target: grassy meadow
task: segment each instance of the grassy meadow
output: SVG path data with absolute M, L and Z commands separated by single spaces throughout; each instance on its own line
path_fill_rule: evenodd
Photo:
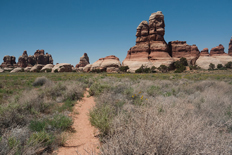
M 225 70 L 201 71 L 178 73 L 160 73 L 138 74 L 124 73 L 114 74 L 100 73 L 100 74 L 88 73 L 0 73 L 0 154 L 41 154 L 52 153 L 58 146 L 62 146 L 66 139 L 65 132 L 74 132 L 71 127 L 73 122 L 70 113 L 73 109 L 71 108 L 81 99 L 86 88 L 89 88 L 89 94 L 95 97 L 96 105 L 90 112 L 89 117 L 91 124 L 99 129 L 100 133 L 99 138 L 102 143 L 101 150 L 101 154 L 202 154 L 232 154 L 232 69 Z

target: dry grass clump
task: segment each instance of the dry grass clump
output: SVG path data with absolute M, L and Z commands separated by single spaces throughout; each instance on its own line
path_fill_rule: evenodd
M 50 80 L 49 81 L 46 77 L 42 76 L 44 77 L 37 77 L 33 83 L 33 86 L 40 86 L 44 85 L 44 84 L 49 82 Z
M 178 81 L 158 80 L 154 81 L 146 80 L 131 81 L 126 79 L 106 78 L 100 80 L 99 85 L 109 85 L 96 97 L 97 104 L 95 108 L 90 111 L 90 119 L 92 124 L 99 128 L 102 133 L 102 154 L 231 154 L 232 147 L 232 98 L 231 94 L 232 90 L 232 86 L 225 82 L 209 80 L 195 82 L 183 79 Z
M 85 90 L 85 86 L 81 83 L 74 81 L 55 83 L 47 80 L 42 87 L 36 88 L 29 91 L 27 90 L 21 94 L 11 98 L 7 104 L 0 104 L 0 154 L 29 154 L 48 153 L 58 146 L 64 144 L 64 138 L 62 138 L 62 132 L 68 129 L 72 124 L 72 119 L 68 115 L 69 111 L 71 111 L 77 100 L 81 99 Z M 57 98 L 61 98 L 61 101 L 65 101 L 63 105 L 57 104 Z

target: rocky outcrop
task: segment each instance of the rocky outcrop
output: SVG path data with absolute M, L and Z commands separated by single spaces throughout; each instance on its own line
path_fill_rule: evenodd
M 228 50 L 228 55 L 232 56 L 232 37 L 231 37 Z
M 169 52 L 171 56 L 172 56 L 175 61 L 179 60 L 182 57 L 186 58 L 188 62 L 189 65 L 195 65 L 195 63 L 198 58 L 200 54 L 200 53 L 197 46 L 196 45 L 192 45 L 192 46 L 187 44 L 186 41 L 180 41 L 176 40 L 178 41 L 172 41 L 168 43 L 170 51 Z
M 230 61 L 232 61 L 232 57 L 227 54 L 224 52 L 224 48 L 223 45 L 220 44 L 220 45 L 211 49 L 210 54 L 208 54 L 208 50 L 207 48 L 203 49 L 201 53 L 199 58 L 197 59 L 196 64 L 197 65 L 203 69 L 208 69 L 211 62 L 212 63 L 216 66 L 219 64 L 220 64 L 224 65 Z
M 88 53 L 84 53 L 84 54 L 81 58 L 80 56 L 80 61 L 76 66 L 75 68 L 84 67 L 89 64 L 89 58 L 87 54 Z
M 56 64 L 52 69 L 52 73 L 57 72 L 72 72 L 72 65 L 68 63 L 59 63 L 61 64 Z
M 115 57 L 117 56 L 111 55 L 104 58 L 101 58 L 92 64 L 90 71 L 96 70 L 107 71 L 107 68 L 112 67 L 118 68 L 122 65 L 121 64 L 119 60 L 119 58 Z
M 11 73 L 22 72 L 23 70 L 23 68 L 19 67 L 15 68 L 9 73 Z
M 220 44 L 218 45 L 220 46 L 217 46 L 211 49 L 210 52 L 210 56 L 214 56 L 227 55 L 224 51 L 224 46 Z
M 53 67 L 55 66 L 52 64 L 48 64 L 46 65 L 39 71 L 44 72 L 51 72 Z
M 0 73 L 3 73 L 4 71 L 1 67 L 0 69 Z
M 83 68 L 79 67 L 79 70 L 82 71 L 83 70 L 85 72 L 89 72 L 92 66 L 92 64 L 89 64 L 84 67 Z
M 33 66 L 30 70 L 30 72 L 38 72 L 45 66 L 41 64 L 37 64 Z
M 209 56 L 208 48 L 204 48 L 200 53 L 200 56 Z
M 36 64 L 40 64 L 44 65 L 49 64 L 53 64 L 53 60 L 51 55 L 47 53 L 45 54 L 44 55 L 44 50 L 36 50 L 36 51 L 33 56 L 29 55 L 28 57 L 27 51 L 24 51 L 22 55 L 22 56 L 19 57 L 18 60 L 17 66 L 22 67 L 31 67 L 35 65 Z
M 1 65 L 1 67 L 4 67 L 2 68 L 6 67 L 10 67 L 11 68 L 16 67 L 15 57 L 13 56 L 6 55 L 5 57 L 4 55 L 3 62 Z
M 147 21 L 142 21 L 137 28 L 136 37 L 137 37 L 135 46 L 129 49 L 129 50 L 126 57 L 122 63 L 123 66 L 129 66 L 130 70 L 128 71 L 133 72 L 137 69 L 142 65 L 144 65 L 148 67 L 154 66 L 159 67 L 161 64 L 168 65 L 172 64 L 174 61 L 169 54 L 169 51 L 168 46 L 164 39 L 165 29 L 164 16 L 161 11 L 159 11 L 155 13 L 152 13 L 149 19 L 149 25 Z
M 30 72 L 30 71 L 32 67 L 26 67 L 25 69 L 24 67 L 24 72 Z

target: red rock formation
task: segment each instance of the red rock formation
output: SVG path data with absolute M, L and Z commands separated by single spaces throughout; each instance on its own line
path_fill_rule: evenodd
M 187 44 L 186 41 L 180 41 L 176 40 L 178 41 L 173 41 L 169 42 L 170 55 L 175 59 L 175 61 L 180 59 L 178 58 L 184 57 L 186 58 L 189 64 L 194 65 L 200 54 L 200 53 L 197 46 L 196 45 L 192 45 L 192 46 Z
M 45 50 L 36 50 L 36 51 L 33 56 L 29 55 L 28 57 L 27 51 L 24 51 L 22 55 L 22 56 L 19 57 L 18 60 L 17 66 L 20 67 L 31 67 L 35 65 L 36 64 L 40 64 L 44 65 L 49 64 L 53 64 L 53 60 L 51 55 L 47 53 L 46 54 L 45 56 L 44 51 Z
M 200 56 L 209 56 L 208 48 L 205 48 L 201 51 Z
M 137 37 L 136 41 L 136 45 L 131 48 L 128 52 L 126 57 L 122 64 L 125 66 L 129 66 L 129 67 L 132 72 L 139 68 L 142 64 L 149 67 L 154 66 L 158 67 L 162 64 L 169 65 L 173 62 L 173 60 L 168 53 L 168 48 L 167 44 L 164 39 L 165 30 L 164 27 L 165 27 L 164 20 L 164 16 L 161 11 L 159 11 L 155 13 L 152 13 L 149 19 L 149 23 L 148 25 L 147 21 L 142 21 L 137 28 L 136 37 Z
M 13 56 L 6 55 L 5 57 L 4 55 L 3 61 L 4 61 L 1 65 L 1 67 L 10 67 L 11 68 L 16 67 L 15 57 Z
M 210 56 L 214 56 L 225 55 L 226 53 L 224 51 L 224 46 L 220 44 L 220 45 L 213 48 L 212 48 L 210 52 Z
M 231 57 L 232 55 L 232 37 L 231 37 L 229 45 L 228 53 Z
M 83 67 L 84 67 L 89 64 L 89 58 L 87 54 L 88 53 L 84 53 L 84 54 L 81 58 L 80 56 L 80 61 L 76 66 L 76 68 Z
M 28 56 L 27 51 L 24 51 L 22 55 L 22 56 L 19 57 L 18 60 L 17 66 L 20 67 L 24 67 L 24 68 L 28 66 Z

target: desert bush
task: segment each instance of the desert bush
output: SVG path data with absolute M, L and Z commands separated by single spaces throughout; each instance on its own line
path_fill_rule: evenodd
M 48 82 L 49 80 L 45 77 L 38 77 L 38 79 L 37 77 L 33 83 L 33 86 L 41 86 Z
M 195 65 L 191 65 L 189 66 L 190 70 L 196 70 L 201 69 L 199 66 Z
M 128 72 L 126 71 L 130 68 L 127 66 L 120 66 L 119 69 L 121 72 Z
M 232 62 L 231 61 L 226 64 L 225 65 L 226 68 L 230 68 L 231 70 L 232 66 Z
M 154 67 L 156 66 L 153 66 L 150 68 L 146 66 L 144 66 L 142 65 L 139 69 L 135 70 L 135 73 L 150 73 L 154 72 L 156 68 Z
M 162 72 L 163 73 L 169 72 L 168 71 L 168 67 L 164 65 L 160 65 L 158 68 L 158 70 Z
M 209 70 L 214 70 L 215 69 L 215 65 L 211 63 L 209 65 Z
M 232 113 L 232 106 L 230 106 L 232 98 L 230 94 L 232 87 L 225 82 L 214 81 L 210 80 L 196 82 L 183 79 L 177 81 L 159 80 L 153 80 L 155 81 L 137 79 L 137 80 L 118 79 L 106 77 L 97 82 L 104 82 L 104 84 L 111 83 L 111 87 L 99 93 L 96 97 L 97 106 L 91 111 L 93 115 L 89 117 L 94 120 L 90 123 L 99 128 L 103 136 L 102 139 L 104 142 L 101 149 L 101 154 L 113 154 L 116 152 L 119 154 L 196 154 L 200 152 L 208 154 L 212 153 L 221 154 L 230 154 L 232 140 L 232 123 L 231 119 Z M 136 99 L 140 99 L 140 104 L 134 104 Z

